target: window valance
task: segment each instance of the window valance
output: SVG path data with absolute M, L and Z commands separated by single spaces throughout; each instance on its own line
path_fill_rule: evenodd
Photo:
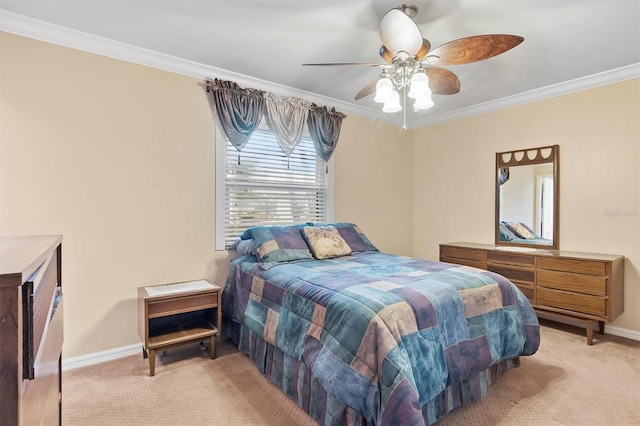
M 346 116 L 333 108 L 329 109 L 326 107 L 320 107 L 313 105 L 309 112 L 308 120 L 307 122 L 311 137 L 313 139 L 317 155 L 325 161 L 329 160 L 337 145 L 342 121 Z
M 250 138 L 253 132 L 259 124 L 262 118 L 264 110 L 264 100 L 262 91 L 254 89 L 243 89 L 234 82 L 219 80 L 216 79 L 213 83 L 208 82 L 207 89 L 212 95 L 220 123 L 226 136 L 235 148 L 240 151 Z
M 241 151 L 264 116 L 270 129 L 276 136 L 283 153 L 289 157 L 299 142 L 306 124 L 313 141 L 317 155 L 325 161 L 329 160 L 337 145 L 342 122 L 346 115 L 337 111 L 333 108 L 322 107 L 300 98 L 280 96 L 272 93 L 250 88 L 242 88 L 234 82 L 216 79 L 212 81 L 207 81 L 207 89 L 212 95 L 218 118 L 226 136 L 237 150 Z

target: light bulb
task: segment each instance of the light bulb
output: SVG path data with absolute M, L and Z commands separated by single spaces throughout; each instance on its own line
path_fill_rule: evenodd
M 384 78 L 380 78 L 376 84 L 376 94 L 373 101 L 380 103 L 384 103 L 388 100 L 391 95 L 393 91 L 393 84 L 391 80 L 386 77 L 382 77 Z

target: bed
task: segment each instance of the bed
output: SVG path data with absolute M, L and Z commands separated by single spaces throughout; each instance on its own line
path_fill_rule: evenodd
M 478 400 L 486 393 L 489 385 L 507 370 L 519 366 L 519 357 L 535 353 L 539 345 L 539 328 L 535 313 L 524 295 L 506 278 L 491 272 L 468 267 L 384 253 L 377 250 L 355 224 L 345 223 L 315 225 L 310 223 L 293 226 L 250 228 L 234 246 L 240 256 L 231 261 L 229 274 L 222 298 L 223 314 L 223 333 L 237 344 L 240 350 L 250 356 L 258 369 L 321 425 L 359 424 L 376 425 L 413 425 L 432 424 L 454 409 Z

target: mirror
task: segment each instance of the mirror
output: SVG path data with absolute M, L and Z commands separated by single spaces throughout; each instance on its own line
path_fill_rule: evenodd
M 555 249 L 559 249 L 559 145 L 496 153 L 495 212 L 495 245 L 503 245 Z

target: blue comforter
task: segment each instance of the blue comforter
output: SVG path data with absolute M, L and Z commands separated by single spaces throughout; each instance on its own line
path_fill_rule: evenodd
M 539 344 L 538 320 L 525 296 L 507 279 L 497 274 L 469 267 L 381 253 L 373 251 L 333 259 L 289 262 L 265 269 L 253 256 L 242 256 L 232 261 L 228 282 L 223 294 L 223 313 L 242 326 L 242 331 L 256 335 L 306 366 L 328 394 L 347 405 L 371 424 L 425 424 L 438 418 L 438 398 L 449 385 L 471 378 L 503 361 L 535 353 Z

